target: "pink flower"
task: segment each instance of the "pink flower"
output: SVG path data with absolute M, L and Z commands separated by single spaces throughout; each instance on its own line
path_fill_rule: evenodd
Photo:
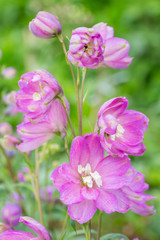
M 16 147 L 23 152 L 27 152 L 37 148 L 52 138 L 58 133 L 61 133 L 61 137 L 64 138 L 66 134 L 67 121 L 67 117 L 63 106 L 60 100 L 56 99 L 51 105 L 50 110 L 46 116 L 42 121 L 36 123 L 26 122 L 25 122 L 17 126 L 17 131 L 19 135 L 21 138 L 22 143 Z M 66 104 L 69 114 L 69 104 L 67 100 L 65 99 Z
M 11 125 L 9 123 L 5 122 L 3 123 L 1 123 L 0 126 L 0 134 L 3 135 L 7 134 L 11 134 L 13 130 Z
M 8 224 L 12 227 L 16 227 L 14 226 L 18 225 L 20 216 L 21 216 L 21 207 L 17 204 L 9 203 L 9 202 L 3 207 L 2 211 L 1 216 L 3 220 L 6 224 Z
M 119 211 L 117 201 L 117 197 L 111 193 L 112 190 L 116 190 L 121 188 L 129 181 L 128 176 L 125 175 L 130 166 L 130 162 L 127 156 L 115 158 L 111 156 L 104 158 L 104 152 L 101 146 L 99 137 L 97 133 L 93 133 L 95 134 L 86 135 L 82 137 L 77 137 L 73 140 L 71 148 L 70 157 L 70 164 L 66 163 L 63 164 L 59 167 L 54 170 L 51 176 L 54 185 L 60 192 L 60 198 L 62 202 L 68 205 L 68 213 L 72 219 L 77 221 L 82 224 L 90 220 L 96 212 L 97 208 L 108 213 Z
M 17 73 L 16 69 L 12 67 L 9 67 L 5 68 L 2 72 L 2 76 L 6 78 L 7 79 L 11 79 L 15 77 Z
M 20 143 L 20 139 L 12 135 L 6 135 L 2 138 L 1 143 L 4 149 L 9 150 L 14 150 L 12 149 L 16 148 L 16 145 Z
M 75 65 L 79 67 L 85 67 L 93 69 L 101 66 L 104 67 L 109 67 L 117 69 L 121 69 L 125 68 L 129 66 L 133 58 L 127 56 L 129 51 L 129 43 L 124 39 L 113 37 L 114 33 L 113 28 L 106 25 L 106 23 L 99 23 L 90 28 L 81 27 L 76 29 L 72 32 L 72 36 L 70 42 L 68 57 L 71 62 Z
M 0 235 L 0 240 L 32 240 L 30 239 L 37 240 L 52 240 L 52 238 L 46 228 L 41 224 L 35 220 L 29 217 L 25 216 L 26 217 L 20 217 L 19 223 L 20 221 L 26 225 L 37 234 L 37 237 L 35 237 L 33 233 L 29 232 L 19 231 L 10 230 L 6 231 L 1 234 Z
M 19 84 L 20 90 L 17 92 L 16 97 L 16 102 L 18 111 L 25 113 L 26 113 L 28 119 L 37 120 L 44 118 L 45 115 L 49 110 L 53 101 L 58 97 L 62 97 L 63 95 L 63 91 L 61 87 L 54 77 L 48 72 L 44 70 L 36 70 L 36 71 L 24 74 L 19 82 Z
M 18 171 L 18 175 L 17 178 L 18 176 L 18 181 L 21 182 L 28 182 L 26 181 L 30 179 L 30 169 L 26 167 L 24 169 L 23 167 L 21 171 Z
M 44 11 L 40 11 L 37 15 L 35 19 L 32 20 L 29 24 L 29 29 L 36 37 L 41 38 L 51 38 L 56 37 L 57 34 L 61 34 L 62 30 L 61 24 L 60 23 L 55 16 L 49 13 Z
M 146 130 L 148 126 L 148 119 L 143 113 L 132 110 L 126 110 L 128 104 L 128 100 L 124 97 L 117 97 L 119 98 L 114 98 L 108 101 L 102 105 L 98 113 L 98 126 L 100 130 L 100 135 L 101 143 L 106 152 L 112 155 L 117 155 L 122 156 L 125 154 L 137 155 L 141 155 L 145 152 L 145 147 L 142 142 L 144 137 L 143 134 Z

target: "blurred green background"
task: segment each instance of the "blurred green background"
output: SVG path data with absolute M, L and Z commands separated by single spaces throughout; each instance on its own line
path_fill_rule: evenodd
M 125 214 L 114 213 L 109 215 L 103 213 L 103 219 L 102 234 L 106 234 L 110 232 L 119 232 L 125 234 L 131 239 L 138 236 L 140 240 L 160 240 L 160 234 L 160 168 L 160 83 L 160 0 L 140 0 L 136 1 L 130 0 L 100 0 L 98 1 L 90 0 L 0 0 L 0 48 L 2 51 L 2 56 L 0 63 L 1 69 L 12 65 L 17 71 L 17 75 L 14 79 L 8 80 L 1 77 L 0 84 L 1 99 L 4 94 L 12 90 L 18 90 L 17 83 L 23 73 L 40 69 L 44 69 L 52 73 L 62 86 L 71 107 L 71 118 L 76 129 L 78 129 L 76 106 L 76 99 L 70 71 L 65 61 L 61 47 L 57 39 L 50 40 L 39 39 L 33 36 L 28 29 L 28 23 L 34 18 L 38 11 L 42 10 L 47 11 L 57 16 L 62 25 L 66 45 L 68 50 L 69 41 L 72 30 L 80 26 L 90 27 L 99 22 L 105 22 L 114 28 L 115 36 L 124 38 L 130 42 L 130 49 L 129 56 L 134 57 L 132 64 L 127 69 L 121 70 L 105 69 L 101 68 L 97 70 L 88 70 L 85 86 L 85 91 L 86 95 L 83 113 L 84 124 L 83 133 L 93 131 L 97 118 L 97 113 L 101 105 L 110 98 L 120 96 L 126 96 L 129 100 L 129 108 L 134 110 L 141 111 L 149 117 L 150 121 L 149 127 L 145 135 L 144 143 L 146 146 L 147 150 L 143 156 L 132 158 L 132 164 L 146 176 L 146 182 L 150 184 L 150 190 L 147 192 L 158 198 L 152 201 L 155 206 L 157 213 L 153 216 L 143 217 L 135 214 L 130 211 Z M 8 121 L 15 127 L 22 119 L 22 115 L 4 118 L 1 113 L 1 122 Z M 6 195 L 2 191 L 0 198 L 0 208 L 4 202 Z M 97 214 L 93 221 L 92 225 L 96 230 Z M 2 100 L 0 100 L 2 111 L 5 106 Z M 63 161 L 62 155 L 57 155 L 57 159 Z M 22 162 L 21 158 L 18 159 Z

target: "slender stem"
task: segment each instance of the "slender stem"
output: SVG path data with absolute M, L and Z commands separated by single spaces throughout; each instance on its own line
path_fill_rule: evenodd
M 36 196 L 38 207 L 40 219 L 41 224 L 44 225 L 42 210 L 41 202 L 40 197 L 40 193 L 39 178 L 39 168 L 40 164 L 38 158 L 38 149 L 36 149 L 35 152 L 36 169 L 35 172 L 35 184 L 36 192 Z
M 70 68 L 73 79 L 74 84 L 76 92 L 77 101 L 77 105 L 78 119 L 80 116 L 80 106 L 79 91 L 79 84 L 77 84 L 75 76 L 72 65 L 70 61 L 68 59 L 67 51 L 63 40 L 63 36 L 61 35 L 57 35 L 57 37 L 59 40 L 62 46 L 66 59 L 67 62 Z
M 67 142 L 65 137 L 64 140 L 63 138 L 65 149 L 68 157 L 69 159 L 70 155 Z
M 86 240 L 91 240 L 91 236 L 90 231 L 89 223 L 88 221 L 86 228 L 84 227 L 86 238 Z
M 66 113 L 68 121 L 70 125 L 73 136 L 73 137 L 77 137 L 76 136 L 72 123 L 69 115 L 68 112 L 64 99 L 65 98 L 58 98 L 61 102 L 62 103 Z
M 82 130 L 81 119 L 80 114 L 81 116 L 80 111 L 80 101 L 79 88 L 80 82 L 79 71 L 79 67 L 77 67 L 77 90 L 78 88 L 77 95 L 77 105 L 78 117 L 79 129 L 79 133 L 80 137 L 82 134 Z
M 17 182 L 15 178 L 14 173 L 12 168 L 10 159 L 7 155 L 3 147 L 0 145 L 0 147 L 1 151 L 5 158 L 7 163 L 7 168 L 11 178 L 15 183 Z
M 104 212 L 100 211 L 99 216 L 98 226 L 97 235 L 97 240 L 101 239 L 100 238 L 101 227 L 102 217 L 102 213 Z
M 63 239 L 63 235 L 64 235 L 67 224 L 69 215 L 68 214 L 67 212 L 65 219 L 62 229 L 59 240 L 62 240 Z
M 87 70 L 85 67 L 83 70 L 82 84 L 81 89 L 81 96 L 80 101 L 81 99 L 80 106 L 80 120 L 81 134 L 82 136 L 82 126 L 83 112 L 83 99 L 84 85 L 86 74 Z

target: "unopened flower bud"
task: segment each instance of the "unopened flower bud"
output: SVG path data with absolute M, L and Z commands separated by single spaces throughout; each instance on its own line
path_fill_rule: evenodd
M 37 15 L 29 24 L 29 29 L 36 37 L 43 38 L 49 38 L 56 37 L 57 34 L 61 34 L 62 30 L 61 24 L 60 23 L 55 16 L 49 13 L 44 11 L 40 11 Z
M 11 79 L 15 77 L 17 73 L 16 69 L 12 67 L 9 67 L 5 68 L 2 72 L 3 77 L 5 77 L 7 79 Z
M 5 123 L 1 123 L 0 126 L 0 135 L 3 135 L 12 133 L 12 127 L 9 123 L 3 122 Z
M 5 135 L 1 141 L 1 143 L 4 149 L 8 150 L 12 150 L 17 147 L 15 146 L 20 143 L 20 139 L 12 135 Z
M 8 224 L 13 227 L 16 227 L 14 226 L 18 225 L 20 216 L 21 216 L 21 207 L 17 204 L 8 203 L 3 207 L 2 211 L 2 215 L 1 216 L 3 220 L 6 224 Z

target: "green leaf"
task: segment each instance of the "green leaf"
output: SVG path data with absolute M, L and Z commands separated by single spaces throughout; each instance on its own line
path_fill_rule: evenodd
M 121 239 L 125 240 L 129 240 L 128 237 L 125 236 L 125 235 L 117 233 L 110 233 L 112 234 L 108 234 L 101 237 L 100 240 L 121 240 Z
M 70 223 L 74 231 L 76 232 L 76 221 L 71 219 L 70 217 Z

